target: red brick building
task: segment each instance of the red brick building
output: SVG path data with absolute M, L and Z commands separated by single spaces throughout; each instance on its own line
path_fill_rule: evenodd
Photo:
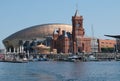
M 98 39 L 98 51 L 101 52 L 106 52 L 104 51 L 108 52 L 110 51 L 113 50 L 114 51 L 116 43 L 116 40 L 103 39 Z M 111 50 L 110 49 L 111 47 Z M 103 51 L 103 49 L 104 49 L 104 50 Z M 106 49 L 106 50 L 105 51 L 105 49 Z
M 75 54 L 79 52 L 91 52 L 91 38 L 85 37 L 84 34 L 85 36 L 85 31 L 83 25 L 83 17 L 79 15 L 78 11 L 77 9 L 74 16 L 72 16 L 72 34 L 69 32 L 64 31 L 66 30 L 62 30 L 59 28 L 60 29 L 55 29 L 53 33 L 52 48 L 53 49 L 57 49 L 58 54 L 59 53 L 63 52 L 61 53 L 73 53 Z

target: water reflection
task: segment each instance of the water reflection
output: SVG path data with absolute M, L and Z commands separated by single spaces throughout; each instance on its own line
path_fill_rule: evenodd
M 36 81 L 120 81 L 120 71 L 119 66 L 120 68 L 120 62 L 116 62 L 112 61 L 114 62 L 75 62 L 77 63 L 71 62 L 37 62 L 23 63 L 17 64 L 19 63 L 0 63 L 0 80 L 3 81 Z

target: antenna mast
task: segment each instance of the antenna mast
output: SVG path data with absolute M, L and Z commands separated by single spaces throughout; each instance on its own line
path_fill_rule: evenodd
M 92 52 L 95 52 L 95 43 L 94 32 L 93 25 L 91 25 L 92 35 Z

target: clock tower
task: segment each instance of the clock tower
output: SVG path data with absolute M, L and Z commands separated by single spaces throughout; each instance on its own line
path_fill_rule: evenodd
M 72 33 L 73 41 L 75 41 L 77 37 L 83 37 L 85 33 L 83 26 L 83 17 L 79 15 L 79 13 L 77 9 L 74 16 L 72 16 Z
M 83 17 L 79 15 L 79 13 L 77 9 L 74 16 L 72 16 L 72 34 L 73 48 L 73 53 L 75 54 L 79 51 L 77 50 L 82 50 L 83 46 L 82 40 L 84 36 L 85 32 L 83 26 Z M 79 48 L 78 49 L 78 47 L 79 47 Z

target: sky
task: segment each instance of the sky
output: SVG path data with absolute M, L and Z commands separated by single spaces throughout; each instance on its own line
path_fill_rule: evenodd
M 120 30 L 120 0 L 0 0 L 0 48 L 4 48 L 4 45 L 2 44 L 2 40 L 14 33 L 25 28 L 27 28 L 36 25 L 51 23 L 59 23 L 72 24 L 71 20 L 72 16 L 74 16 L 76 9 L 78 9 L 80 15 L 83 16 L 84 20 L 83 22 L 85 30 L 87 36 L 91 37 L 92 35 L 92 28 L 93 26 L 94 36 L 94 37 L 103 39 L 107 39 L 109 38 L 104 36 L 105 34 L 112 35 L 120 35 L 119 28 Z

